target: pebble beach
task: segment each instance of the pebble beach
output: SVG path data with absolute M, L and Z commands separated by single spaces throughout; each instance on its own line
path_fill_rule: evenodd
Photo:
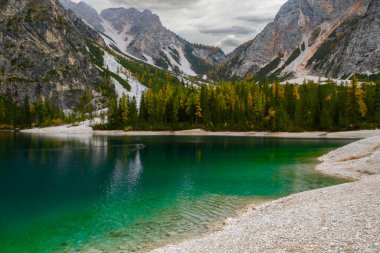
M 315 169 L 322 173 L 351 179 L 356 181 L 335 186 L 300 193 L 259 205 L 250 205 L 246 211 L 236 218 L 230 218 L 225 221 L 225 227 L 221 230 L 201 237 L 170 245 L 151 251 L 155 253 L 168 252 L 380 252 L 380 136 L 374 136 L 358 141 L 333 151 L 319 158 L 321 162 Z

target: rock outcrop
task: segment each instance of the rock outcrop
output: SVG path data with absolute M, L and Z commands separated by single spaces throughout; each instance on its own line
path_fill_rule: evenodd
M 91 58 L 86 48 L 86 40 L 101 44 L 105 43 L 98 34 L 92 30 L 72 13 L 68 12 L 55 0 L 33 0 L 27 1 L 13 0 L 1 1 L 0 10 L 0 95 L 7 96 L 20 103 L 27 96 L 31 102 L 38 99 L 56 104 L 64 108 L 73 109 L 79 105 L 80 97 L 92 92 L 94 98 L 92 102 L 99 107 L 105 100 L 97 89 L 104 84 L 96 67 L 91 63 Z
M 316 54 L 309 60 L 308 65 L 312 68 L 313 73 L 324 76 L 330 76 L 346 78 L 353 74 L 366 74 L 368 75 L 380 73 L 380 1 L 372 0 L 364 17 L 353 17 L 344 21 L 334 32 L 318 50 Z M 326 50 L 328 52 L 323 55 Z
M 69 9 L 71 10 L 87 24 L 92 26 L 95 30 L 102 32 L 104 32 L 104 28 L 101 23 L 102 23 L 102 21 L 98 14 L 98 13 L 94 8 L 82 1 L 76 4 L 70 0 L 59 0 L 62 5 L 65 9 Z
M 380 72 L 379 60 L 380 56 L 379 49 L 380 42 L 379 29 L 379 0 L 349 0 L 345 1 L 335 0 L 324 1 L 302 0 L 288 0 L 282 7 L 272 23 L 267 25 L 264 30 L 252 40 L 239 47 L 229 55 L 223 69 L 227 76 L 240 78 L 247 75 L 252 75 L 259 79 L 265 76 L 287 77 L 314 74 L 335 78 L 348 77 L 354 74 L 371 72 L 376 73 Z

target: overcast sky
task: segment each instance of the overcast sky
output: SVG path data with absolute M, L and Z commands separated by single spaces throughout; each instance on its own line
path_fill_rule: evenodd
M 106 8 L 118 6 L 122 6 L 127 8 L 134 7 L 141 10 L 148 9 L 160 16 L 162 22 L 164 26 L 180 35 L 182 37 L 191 42 L 217 46 L 221 47 L 227 53 L 233 50 L 237 46 L 251 39 L 264 28 L 266 24 L 272 21 L 281 6 L 287 0 L 246 0 L 242 1 L 230 0 L 134 0 L 83 0 L 99 11 Z

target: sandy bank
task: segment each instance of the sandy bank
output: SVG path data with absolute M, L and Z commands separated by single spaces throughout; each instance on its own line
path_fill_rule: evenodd
M 325 132 L 300 132 L 296 133 L 286 132 L 224 132 L 211 132 L 200 129 L 192 129 L 194 130 L 174 131 L 132 131 L 128 132 L 120 131 L 94 131 L 94 135 L 105 136 L 224 136 L 247 137 L 272 137 L 295 138 L 337 138 L 358 139 L 365 138 L 373 136 L 380 136 L 380 130 L 362 130 L 358 131 L 338 132 L 331 133 Z
M 69 125 L 64 125 L 62 126 L 51 127 L 41 128 L 36 128 L 24 130 L 21 130 L 22 133 L 35 134 L 47 134 L 51 135 L 52 134 L 92 134 L 93 130 L 90 126 L 86 125 L 73 126 Z
M 380 252 L 380 163 L 379 159 L 380 145 L 380 136 L 375 136 L 351 144 L 331 152 L 319 159 L 323 162 L 316 169 L 328 174 L 360 179 L 359 181 L 296 194 L 271 202 L 256 206 L 250 206 L 247 212 L 236 218 L 228 220 L 228 224 L 222 231 L 174 245 L 170 245 L 163 248 L 154 250 L 155 253 L 165 252 Z M 346 134 L 338 134 L 342 136 Z
M 79 122 L 75 124 L 70 124 L 58 126 L 49 127 L 41 128 L 36 128 L 21 130 L 22 133 L 32 134 L 47 135 L 59 135 L 63 134 L 68 135 L 80 135 L 78 134 L 92 135 L 93 131 L 92 126 L 96 124 L 98 124 L 102 122 L 100 118 L 98 117 L 93 118 L 95 119 Z M 96 112 L 100 114 L 101 110 Z

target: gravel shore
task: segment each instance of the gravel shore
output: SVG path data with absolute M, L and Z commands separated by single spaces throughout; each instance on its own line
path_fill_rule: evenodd
M 327 174 L 360 180 L 355 182 L 299 193 L 271 202 L 256 206 L 252 204 L 246 212 L 236 218 L 226 220 L 226 225 L 223 230 L 198 238 L 154 250 L 155 253 L 166 252 L 380 252 L 380 136 L 376 136 L 358 141 L 336 150 L 320 158 L 322 162 L 316 169 Z
M 292 138 L 332 138 L 355 139 L 360 139 L 375 136 L 380 136 L 380 130 L 364 130 L 341 132 L 274 132 L 213 132 L 207 131 L 200 129 L 191 129 L 193 130 L 171 131 L 133 131 L 127 132 L 118 130 L 110 131 L 100 130 L 94 131 L 94 135 L 103 136 L 222 136 L 245 137 L 269 137 Z
M 84 125 L 74 126 L 66 125 L 62 125 L 64 126 L 60 126 L 41 128 L 35 128 L 31 129 L 21 130 L 22 133 L 29 134 L 48 135 L 52 135 L 57 134 L 55 135 L 66 134 L 77 135 L 84 134 L 88 134 L 92 135 L 93 131 L 93 130 L 90 126 Z
M 373 137 L 364 139 L 350 144 L 327 154 L 319 158 L 322 163 L 316 166 L 316 170 L 330 175 L 352 179 L 357 180 L 371 175 L 380 174 L 380 136 L 375 136 Z

